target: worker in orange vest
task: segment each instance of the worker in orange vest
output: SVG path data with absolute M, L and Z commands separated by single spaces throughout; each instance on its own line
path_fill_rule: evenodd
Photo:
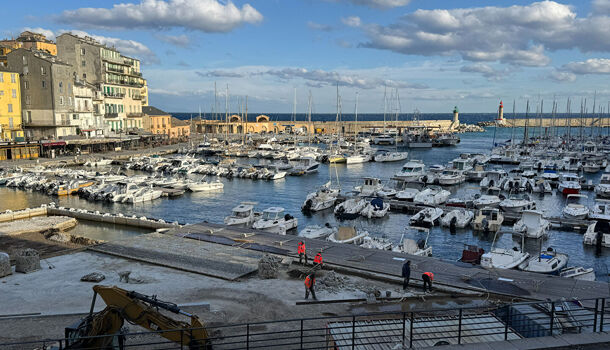
M 322 256 L 320 252 L 318 252 L 314 258 L 314 266 L 317 265 L 318 265 L 322 266 L 323 262 L 323 260 Z
M 302 263 L 302 259 L 304 256 L 305 263 L 306 265 L 308 260 L 306 252 L 306 247 L 304 243 L 305 242 L 299 241 L 298 245 L 298 249 L 297 251 L 299 258 L 299 263 Z
M 317 300 L 314 289 L 315 281 L 315 272 L 306 276 L 304 283 L 306 288 L 305 299 L 308 299 L 310 291 L 312 296 L 313 300 Z
M 434 274 L 431 272 L 425 272 L 422 274 L 423 286 L 424 292 L 426 292 L 426 286 L 428 287 L 428 291 L 431 292 L 432 290 L 432 282 L 434 278 Z

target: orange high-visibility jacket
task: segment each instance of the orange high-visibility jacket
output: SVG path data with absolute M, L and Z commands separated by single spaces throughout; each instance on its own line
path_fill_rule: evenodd
M 322 264 L 323 260 L 323 259 L 320 253 L 317 253 L 314 259 L 314 263 L 318 264 Z
M 305 278 L 304 283 L 307 288 L 311 288 L 312 286 L 312 280 L 309 275 Z
M 299 243 L 298 246 L 298 254 L 304 254 L 306 253 L 305 248 L 306 248 L 304 243 Z
M 427 275 L 430 279 L 430 281 L 433 281 L 434 279 L 434 274 L 430 272 L 424 272 L 423 275 Z

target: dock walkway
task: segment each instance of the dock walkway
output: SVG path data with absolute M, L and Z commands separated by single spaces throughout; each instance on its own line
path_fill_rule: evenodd
M 335 266 L 361 270 L 369 273 L 385 275 L 400 278 L 402 265 L 406 259 L 412 260 L 412 279 L 419 280 L 422 272 L 431 271 L 435 276 L 434 283 L 445 286 L 505 296 L 535 300 L 557 300 L 563 298 L 576 298 L 581 299 L 601 297 L 610 297 L 609 289 L 606 283 L 584 281 L 513 270 L 486 270 L 477 266 L 456 262 L 443 261 L 437 258 L 422 257 L 387 251 L 361 248 L 354 245 L 335 243 L 323 240 L 311 239 L 289 235 L 285 236 L 243 228 L 207 223 L 200 223 L 171 230 L 168 234 L 248 249 L 295 257 L 298 240 L 305 241 L 310 259 L 318 252 L 322 251 L 324 262 Z

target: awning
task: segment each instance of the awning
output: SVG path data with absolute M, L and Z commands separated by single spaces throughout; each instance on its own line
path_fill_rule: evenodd
M 44 143 L 43 141 L 42 145 L 46 147 L 57 146 L 62 146 L 66 145 L 66 142 L 64 141 L 55 141 L 53 142 L 48 142 Z

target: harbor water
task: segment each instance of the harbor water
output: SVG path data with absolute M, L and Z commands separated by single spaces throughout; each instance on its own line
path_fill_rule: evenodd
M 405 161 L 392 163 L 338 164 L 321 164 L 318 173 L 296 177 L 291 176 L 275 181 L 269 181 L 235 178 L 230 180 L 225 178 L 220 179 L 224 184 L 224 189 L 216 192 L 188 192 L 182 196 L 158 199 L 150 202 L 130 204 L 87 201 L 76 196 L 54 197 L 41 193 L 12 188 L 0 187 L 0 212 L 7 209 L 16 210 L 52 202 L 59 206 L 80 208 L 105 212 L 160 218 L 169 222 L 194 223 L 205 221 L 213 223 L 222 223 L 224 217 L 231 213 L 231 209 L 244 201 L 257 202 L 256 208 L 260 211 L 272 206 L 279 206 L 298 219 L 298 231 L 308 225 L 329 223 L 334 226 L 354 226 L 377 236 L 383 236 L 397 243 L 408 225 L 410 215 L 394 212 L 381 219 L 360 218 L 339 223 L 330 209 L 307 216 L 301 213 L 300 208 L 307 194 L 332 179 L 333 183 L 338 178 L 343 193 L 347 193 L 362 182 L 363 177 L 372 176 L 387 181 L 402 167 Z M 605 249 L 597 256 L 594 247 L 582 245 L 582 233 L 552 229 L 549 238 L 541 241 L 526 239 L 525 250 L 535 256 L 540 248 L 545 249 L 549 247 L 569 255 L 569 266 L 594 267 L 598 280 L 607 280 L 610 249 Z M 453 147 L 409 151 L 409 159 L 421 159 L 427 166 L 447 163 L 456 158 L 462 153 L 489 153 L 494 143 L 503 142 L 523 131 L 504 128 L 487 128 L 485 132 L 460 134 L 461 143 Z M 488 251 L 495 235 L 475 234 L 470 228 L 459 230 L 453 235 L 446 228 L 434 227 L 431 232 L 428 244 L 433 247 L 433 256 L 447 261 L 456 261 L 460 258 L 464 244 L 476 245 Z M 555 192 L 547 195 L 530 194 L 539 209 L 547 216 L 561 216 L 561 211 L 565 204 L 565 196 Z M 84 224 L 81 233 L 92 238 L 108 240 L 139 233 L 122 228 L 114 231 L 111 227 L 97 228 Z M 458 186 L 445 188 L 452 192 L 452 197 L 460 197 L 479 192 L 478 183 L 467 183 Z M 509 248 L 520 244 L 520 240 L 508 233 L 497 235 L 496 246 Z M 594 203 L 594 192 L 582 191 L 589 196 L 589 206 Z M 585 175 L 596 184 L 601 174 Z M 259 162 L 252 159 L 242 158 L 238 162 Z M 512 231 L 512 226 L 504 226 L 502 232 Z M 424 237 L 409 237 L 417 240 Z M 508 171 L 512 166 L 504 166 Z

